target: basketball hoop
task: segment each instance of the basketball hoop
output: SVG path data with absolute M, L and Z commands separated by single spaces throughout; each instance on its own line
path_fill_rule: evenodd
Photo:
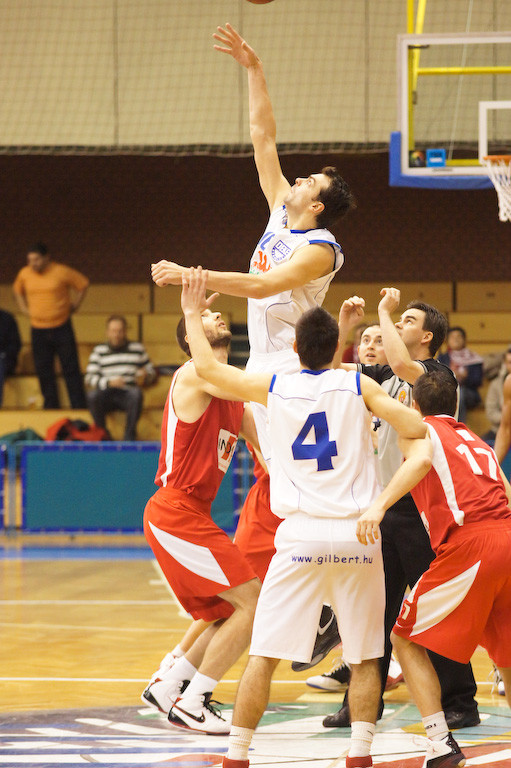
M 484 163 L 488 170 L 489 177 L 494 185 L 497 192 L 499 208 L 499 219 L 503 222 L 511 220 L 511 155 L 490 155 L 483 158 Z

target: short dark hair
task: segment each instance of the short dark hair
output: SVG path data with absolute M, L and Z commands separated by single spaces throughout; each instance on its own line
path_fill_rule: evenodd
M 423 328 L 428 331 L 431 331 L 433 335 L 429 345 L 429 352 L 433 358 L 445 340 L 447 335 L 448 324 L 446 316 L 433 306 L 417 300 L 408 303 L 406 309 L 417 309 L 425 313 L 425 318 L 423 324 Z
M 28 253 L 37 253 L 43 256 L 48 255 L 48 246 L 44 242 L 38 241 L 29 248 Z
M 119 321 L 123 324 L 125 331 L 127 328 L 127 321 L 125 317 L 119 314 L 111 314 L 107 320 L 106 324 L 107 326 L 113 321 Z
M 337 322 L 326 310 L 320 307 L 316 307 L 305 312 L 299 319 L 296 326 L 296 337 L 297 351 L 302 365 L 311 370 L 319 370 L 330 364 L 336 351 L 339 333 Z
M 443 414 L 454 416 L 457 408 L 457 383 L 455 378 L 449 369 L 443 367 L 437 369 L 428 371 L 418 377 L 413 386 L 413 398 L 417 403 L 423 416 Z
M 186 317 L 182 316 L 179 321 L 176 330 L 176 338 L 181 349 L 191 358 L 191 353 L 190 348 L 185 338 L 186 336 L 186 329 L 185 318 Z
M 326 166 L 320 172 L 330 179 L 330 183 L 326 188 L 322 189 L 318 195 L 317 199 L 324 204 L 324 210 L 317 216 L 316 223 L 318 228 L 329 228 L 342 218 L 352 209 L 356 207 L 356 201 L 347 183 L 341 176 L 336 168 L 332 166 Z
M 452 332 L 460 332 L 462 336 L 465 343 L 466 341 L 466 333 L 465 329 L 460 326 L 453 326 L 448 328 L 447 335 L 451 333 Z

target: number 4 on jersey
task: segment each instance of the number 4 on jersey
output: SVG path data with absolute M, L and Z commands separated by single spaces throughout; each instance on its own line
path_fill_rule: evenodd
M 292 446 L 292 452 L 294 460 L 316 459 L 318 464 L 317 471 L 323 471 L 333 469 L 332 457 L 338 455 L 337 447 L 335 441 L 329 439 L 328 426 L 325 412 L 311 413 L 300 431 Z M 314 432 L 315 443 L 304 443 L 312 429 Z

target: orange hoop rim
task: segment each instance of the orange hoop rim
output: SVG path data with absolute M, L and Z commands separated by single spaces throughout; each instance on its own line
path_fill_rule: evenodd
M 511 155 L 489 155 L 482 157 L 484 161 L 491 164 L 496 163 L 502 163 L 511 164 Z

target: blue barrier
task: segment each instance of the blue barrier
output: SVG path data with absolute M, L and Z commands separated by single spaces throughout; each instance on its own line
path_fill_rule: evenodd
M 77 442 L 32 442 L 10 446 L 7 452 L 7 468 L 1 475 L 9 477 L 9 513 L 4 518 L 6 527 L 15 526 L 15 498 L 16 466 L 18 462 L 22 491 L 22 529 L 28 531 L 114 531 L 133 532 L 142 530 L 143 511 L 147 501 L 155 491 L 154 478 L 158 464 L 159 443 L 139 442 L 130 443 L 124 442 L 81 443 Z M 234 531 L 236 523 L 235 511 L 239 505 L 239 461 L 235 455 L 212 507 L 212 516 L 216 523 L 229 533 Z M 0 488 L 5 507 L 5 483 Z

